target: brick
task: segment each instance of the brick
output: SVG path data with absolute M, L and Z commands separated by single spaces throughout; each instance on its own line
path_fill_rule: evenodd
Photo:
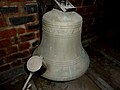
M 25 63 L 29 60 L 30 57 L 29 57 L 22 59 L 22 62 Z
M 22 0 L 8 0 L 6 1 L 15 2 L 20 2 Z
M 104 0 L 96 0 L 95 4 L 98 5 L 103 5 L 104 2 L 105 4 Z M 110 4 L 112 1 L 109 1 Z
M 85 25 L 83 25 L 82 28 L 82 35 L 84 35 L 85 34 L 87 30 L 87 26 Z
M 40 39 L 40 33 L 39 30 L 36 34 L 36 38 Z M 41 34 L 41 36 L 42 36 L 42 35 Z
M 19 28 L 17 29 L 18 33 L 18 34 L 22 34 L 25 33 L 25 28 Z
M 1 14 L 5 14 L 14 13 L 18 12 L 18 7 L 0 7 L 0 10 Z
M 12 2 L 16 2 L 27 1 L 25 0 L 8 0 L 7 1 Z
M 82 35 L 83 37 L 87 35 L 88 33 L 89 35 L 95 32 L 94 30 L 95 30 L 93 25 L 87 25 L 86 30 L 83 30 Z
M 30 4 L 32 5 L 27 5 L 25 6 L 25 10 L 28 14 L 33 13 L 37 13 L 38 9 L 37 4 L 36 5 L 32 4 L 34 5 Z
M 29 51 L 27 50 L 20 53 L 21 54 L 21 58 L 24 58 L 32 56 L 31 55 Z
M 19 43 L 19 37 L 15 37 L 17 36 L 11 38 L 11 44 L 14 45 Z
M 97 11 L 97 7 L 93 5 L 94 6 L 89 6 L 85 7 L 86 11 L 85 13 L 97 12 L 95 11 Z
M 95 0 L 84 0 L 83 5 L 84 6 L 93 5 Z
M 40 41 L 38 40 L 36 40 L 36 41 L 32 43 L 32 47 L 35 47 L 39 45 Z
M 82 33 L 81 37 L 82 35 L 81 39 L 82 37 L 82 41 L 89 38 L 93 37 L 97 34 L 94 32 L 90 32 L 92 33 L 87 33 L 83 35 Z
M 35 25 L 28 25 L 26 26 L 27 30 L 27 32 L 35 30 L 38 30 L 39 28 L 39 24 Z
M 22 57 L 21 54 L 22 53 L 14 53 L 16 54 L 12 54 L 8 56 L 6 56 L 6 58 L 5 62 L 7 63 L 12 62 L 16 60 L 17 60 Z
M 19 25 L 24 24 L 29 22 L 33 22 L 34 21 L 34 17 L 32 16 L 25 16 L 21 17 L 15 17 L 9 18 L 11 24 L 14 25 Z
M 90 19 L 91 18 L 91 14 L 89 12 L 88 14 L 84 14 L 82 15 L 83 21 L 86 19 Z
M 29 50 L 32 55 L 33 53 L 36 48 L 37 47 L 31 47 L 33 48 L 29 48 L 31 49 Z
M 77 7 L 77 10 L 76 10 L 78 14 L 82 15 L 81 16 L 85 14 L 86 14 L 86 8 L 82 7 Z
M 10 44 L 11 46 L 11 42 L 10 39 L 4 39 L 6 40 L 1 40 L 0 43 L 0 48 L 4 48 L 9 46 Z
M 95 12 L 94 12 L 92 13 L 91 14 L 91 18 L 94 18 L 98 16 L 99 14 Z
M 87 28 L 87 32 L 90 33 L 94 32 L 94 30 L 95 30 L 93 25 L 88 25 Z
M 0 71 L 2 72 L 10 69 L 11 68 L 9 64 L 4 65 L 0 66 Z
M 7 50 L 7 55 L 17 52 L 18 50 L 17 46 L 10 46 L 12 47 L 8 47 Z
M 30 43 L 28 42 L 23 43 L 19 44 L 19 49 L 20 51 L 24 50 L 29 49 L 30 45 Z
M 34 33 L 30 33 L 25 35 L 20 36 L 20 38 L 22 42 L 34 39 L 35 38 L 35 34 Z
M 0 49 L 0 57 L 2 57 L 6 56 L 6 50 L 4 49 Z
M 4 18 L 0 18 L 0 27 L 8 26 L 7 25 L 7 24 Z
M 88 19 L 85 19 L 83 23 L 85 25 L 89 25 L 94 23 L 94 19 L 92 18 Z
M 26 0 L 29 1 L 36 2 L 36 0 Z
M 12 54 L 6 57 L 5 63 L 6 62 L 7 63 L 11 62 L 24 58 L 31 56 L 30 52 L 27 50 L 25 51 L 20 52 L 13 54 Z
M 7 38 L 11 37 L 16 35 L 17 32 L 16 31 L 13 27 L 12 29 L 4 30 L 5 31 L 0 31 L 0 39 Z
M 0 61 L 0 65 L 3 65 L 4 63 L 4 58 L 1 58 Z
M 82 0 L 70 0 L 71 3 L 76 7 L 77 6 L 81 6 L 82 2 Z
M 13 62 L 12 61 L 11 66 L 14 67 L 18 66 L 22 64 L 21 61 L 22 60 L 18 60 Z

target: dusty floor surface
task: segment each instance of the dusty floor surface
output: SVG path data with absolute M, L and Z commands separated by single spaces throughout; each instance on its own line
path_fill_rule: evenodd
M 35 77 L 34 80 L 34 82 L 38 90 L 101 90 L 87 75 L 83 75 L 83 76 L 74 80 L 65 82 L 57 82 L 45 80 L 44 79 Z
M 99 41 L 92 43 L 91 46 L 87 47 L 86 50 L 88 53 L 91 60 L 91 63 L 89 68 L 90 68 L 96 72 L 94 73 L 96 73 L 111 86 L 115 89 L 113 90 L 120 90 L 120 47 L 117 47 L 107 43 L 99 40 Z
M 87 75 L 83 75 L 83 76 L 74 80 L 66 82 L 58 82 L 47 80 L 43 78 L 37 76 L 35 78 L 34 76 L 32 82 L 30 82 L 32 85 L 32 89 L 29 90 L 101 90 Z M 8 82 L 0 87 L 0 90 L 22 90 L 22 88 L 27 77 L 24 73 L 23 75 L 22 75 L 19 77 L 15 79 Z M 34 86 L 36 87 L 33 87 Z
M 111 86 L 115 89 L 113 90 L 120 90 L 120 49 L 118 46 L 117 48 L 105 42 L 96 40 L 97 41 L 93 43 L 89 46 L 85 48 L 90 58 L 90 64 L 89 69 L 91 69 L 96 73 Z M 100 89 L 86 74 L 81 77 L 75 80 L 67 82 L 54 82 L 47 80 L 44 79 L 36 76 L 37 77 L 33 77 L 34 84 L 37 88 L 37 90 L 100 90 Z M 21 90 L 23 86 L 27 77 L 27 75 L 24 75 L 24 74 L 20 76 L 19 77 L 12 80 L 0 86 L 0 90 Z

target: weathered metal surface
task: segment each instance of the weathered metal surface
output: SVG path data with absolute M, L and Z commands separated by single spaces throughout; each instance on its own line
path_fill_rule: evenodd
M 42 42 L 34 52 L 33 55 L 43 56 L 41 57 L 43 57 L 45 62 L 46 62 L 47 68 L 47 70 L 42 76 L 48 79 L 56 81 L 66 81 L 75 79 L 81 76 L 85 73 L 89 66 L 89 58 L 86 52 L 82 46 L 81 41 L 82 22 L 82 17 L 78 14 L 75 12 L 64 12 L 54 9 L 50 11 L 43 15 L 43 19 L 42 21 L 43 25 L 42 28 L 43 32 L 42 37 Z

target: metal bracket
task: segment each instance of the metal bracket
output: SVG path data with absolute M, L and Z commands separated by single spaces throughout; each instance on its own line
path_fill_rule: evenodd
M 76 10 L 76 6 L 75 8 L 68 0 L 54 0 L 55 2 L 61 10 L 65 12 L 70 11 L 75 11 Z

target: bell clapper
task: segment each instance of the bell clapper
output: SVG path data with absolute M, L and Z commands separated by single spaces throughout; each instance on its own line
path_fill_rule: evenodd
M 33 84 L 28 84 L 31 79 L 33 75 L 34 74 L 41 69 L 43 62 L 42 63 L 43 59 L 42 61 L 43 57 L 41 56 L 32 56 L 27 62 L 27 68 L 30 72 L 30 73 L 22 89 L 23 90 L 29 90 L 29 89 L 32 85 Z
M 33 85 L 30 84 L 28 85 L 29 82 L 33 75 L 34 74 L 30 72 L 30 73 L 22 89 L 23 90 L 29 90 L 29 88 Z

